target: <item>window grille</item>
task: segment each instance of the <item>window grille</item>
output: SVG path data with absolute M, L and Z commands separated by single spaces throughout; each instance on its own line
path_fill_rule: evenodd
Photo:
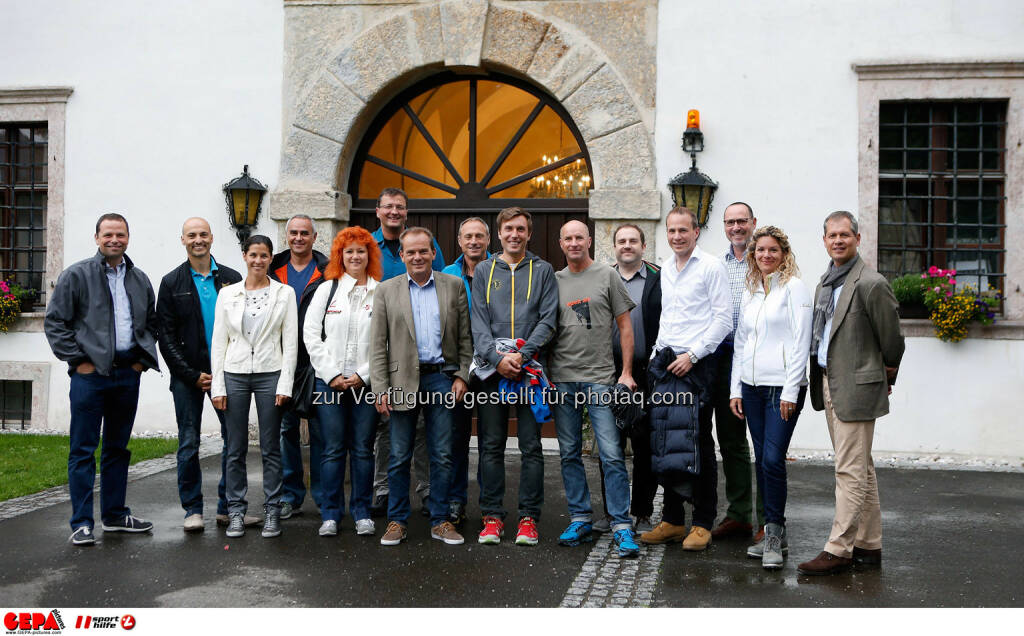
M 23 287 L 40 291 L 35 304 L 45 305 L 43 282 L 46 271 L 47 152 L 48 146 L 47 125 L 38 123 L 0 124 L 0 278 L 11 279 Z

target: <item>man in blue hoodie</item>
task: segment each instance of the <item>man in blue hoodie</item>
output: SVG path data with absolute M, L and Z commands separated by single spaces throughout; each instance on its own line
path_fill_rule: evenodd
M 519 380 L 524 365 L 547 344 L 555 332 L 558 309 L 558 290 L 552 266 L 526 250 L 532 231 L 532 215 L 518 206 L 502 210 L 497 216 L 498 234 L 504 252 L 480 263 L 476 268 L 472 287 L 471 322 L 478 376 L 483 380 L 483 390 L 488 398 L 498 393 L 500 379 Z M 505 513 L 503 505 L 505 486 L 504 454 L 508 432 L 508 403 L 494 403 L 489 399 L 479 403 L 478 433 L 481 470 L 480 505 L 484 524 L 477 541 L 486 544 L 498 544 L 503 533 Z M 521 460 L 518 514 L 519 518 L 516 540 L 517 545 L 536 545 L 539 539 L 536 524 L 543 501 L 543 459 L 541 441 L 541 424 L 535 418 L 529 403 L 519 402 L 514 405 L 517 411 L 517 434 Z M 522 339 L 518 353 L 498 353 L 495 342 L 497 338 Z
M 451 485 L 449 491 L 449 521 L 460 529 L 466 518 L 465 510 L 468 499 L 468 472 L 469 446 L 472 430 L 472 402 L 464 402 L 455 407 L 453 420 Z M 478 217 L 470 217 L 459 225 L 457 240 L 462 253 L 452 264 L 444 268 L 443 272 L 462 278 L 467 292 L 467 298 L 472 302 L 472 288 L 475 268 L 482 261 L 492 256 L 487 249 L 489 245 L 490 229 L 486 222 Z M 479 378 L 474 375 L 471 379 L 469 390 L 474 393 L 479 390 L 481 384 Z

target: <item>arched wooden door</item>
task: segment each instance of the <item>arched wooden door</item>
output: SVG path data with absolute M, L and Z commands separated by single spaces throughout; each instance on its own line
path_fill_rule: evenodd
M 434 232 L 449 264 L 459 255 L 456 234 L 459 223 L 470 216 L 482 216 L 492 227 L 491 251 L 500 249 L 494 219 L 503 207 L 521 206 L 533 215 L 534 230 L 529 249 L 560 269 L 565 263 L 558 245 L 558 229 L 571 218 L 588 222 L 587 197 L 593 184 L 589 158 L 582 137 L 563 107 L 553 98 L 523 80 L 496 74 L 467 76 L 443 72 L 404 91 L 377 115 L 358 149 L 348 187 L 354 198 L 350 222 L 374 231 L 379 225 L 375 212 L 376 199 L 382 189 L 396 186 L 406 191 L 410 197 L 408 224 L 428 227 Z

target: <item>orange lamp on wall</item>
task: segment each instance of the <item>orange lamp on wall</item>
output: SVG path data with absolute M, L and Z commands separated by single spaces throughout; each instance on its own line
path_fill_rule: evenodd
M 682 139 L 682 150 L 690 154 L 692 163 L 689 171 L 677 175 L 668 183 L 672 196 L 674 206 L 682 206 L 693 210 L 697 215 L 700 227 L 706 227 L 710 214 L 713 197 L 718 185 L 706 175 L 696 169 L 696 154 L 704 149 L 703 134 L 700 129 L 700 114 L 698 110 L 692 109 L 687 112 L 686 127 Z

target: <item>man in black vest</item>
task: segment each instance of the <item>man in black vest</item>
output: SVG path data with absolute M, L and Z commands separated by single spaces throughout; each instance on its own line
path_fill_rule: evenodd
M 182 228 L 181 243 L 185 246 L 187 260 L 162 278 L 158 294 L 157 315 L 160 326 L 160 350 L 170 370 L 170 390 L 173 396 L 179 441 L 177 457 L 179 495 L 185 514 L 184 531 L 197 532 L 204 530 L 203 513 L 202 479 L 199 458 L 199 445 L 204 404 L 211 385 L 210 345 L 212 338 L 216 299 L 221 287 L 241 281 L 241 275 L 236 271 L 215 261 L 211 254 L 213 238 L 211 228 L 205 219 L 194 217 L 186 220 Z M 228 520 L 224 486 L 224 465 L 226 454 L 222 453 L 221 460 L 222 468 L 218 491 L 217 522 L 225 526 Z M 224 440 L 224 411 L 214 409 L 221 425 L 221 435 Z M 254 516 L 246 516 L 247 525 L 259 524 L 260 519 Z

